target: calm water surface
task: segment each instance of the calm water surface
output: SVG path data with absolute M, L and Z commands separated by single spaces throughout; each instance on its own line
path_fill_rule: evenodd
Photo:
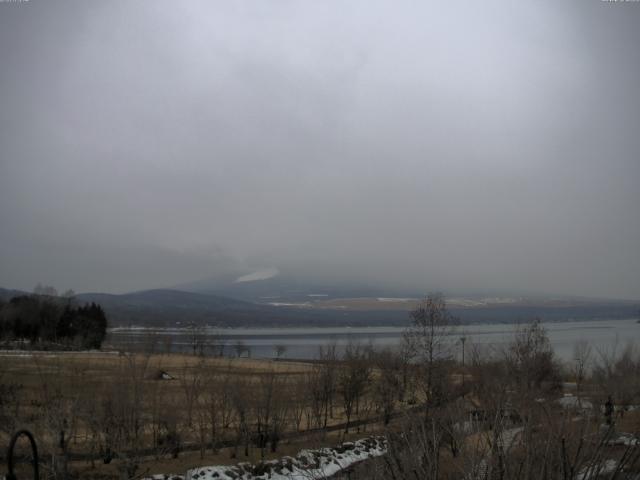
M 285 358 L 311 359 L 316 357 L 320 346 L 336 343 L 340 351 L 349 342 L 371 344 L 377 347 L 396 347 L 401 340 L 404 329 L 399 327 L 364 327 L 352 328 L 346 327 L 318 328 L 243 328 L 205 329 L 201 335 L 206 344 L 224 345 L 224 355 L 235 355 L 235 346 L 239 341 L 250 350 L 252 358 L 272 358 L 276 344 L 286 347 Z M 568 361 L 573 357 L 574 344 L 582 340 L 587 341 L 596 349 L 604 350 L 619 349 L 631 342 L 640 343 L 640 325 L 636 319 L 549 323 L 543 323 L 557 356 Z M 155 342 L 155 350 L 188 351 L 192 349 L 192 332 L 187 329 L 174 328 L 170 329 L 119 328 L 110 330 L 108 342 L 116 347 L 142 348 Z M 514 324 L 461 325 L 456 330 L 451 341 L 456 341 L 463 335 L 467 338 L 466 349 L 472 344 L 482 345 L 488 348 L 499 348 L 513 339 L 514 332 L 520 327 Z

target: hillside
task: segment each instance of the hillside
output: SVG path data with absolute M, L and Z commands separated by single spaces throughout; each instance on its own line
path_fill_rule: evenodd
M 406 323 L 406 312 L 396 312 L 390 316 L 387 312 L 347 312 L 331 309 L 310 309 L 253 303 L 224 296 L 167 289 L 158 289 L 135 292 L 121 295 L 97 293 L 80 294 L 75 297 L 78 302 L 96 302 L 103 306 L 109 318 L 111 325 L 142 325 L 167 326 L 184 325 L 192 323 L 230 327 L 247 326 L 321 326 L 362 325 L 386 323 Z
M 409 321 L 409 311 L 415 303 L 415 298 L 369 297 L 328 299 L 320 294 L 305 294 L 300 292 L 297 297 L 273 298 L 264 299 L 259 303 L 208 293 L 199 293 L 170 289 L 155 289 L 122 294 L 86 293 L 76 295 L 75 300 L 78 304 L 95 302 L 103 306 L 111 326 L 182 326 L 193 323 L 226 327 L 309 326 L 344 326 L 407 325 Z M 636 318 L 640 309 L 640 302 L 604 300 L 577 300 L 529 299 L 486 301 L 471 299 L 452 298 L 448 305 L 451 313 L 463 323 L 499 323 L 524 322 L 537 318 L 547 321 Z M 0 289 L 0 298 L 6 300 L 14 296 L 29 293 L 17 290 Z

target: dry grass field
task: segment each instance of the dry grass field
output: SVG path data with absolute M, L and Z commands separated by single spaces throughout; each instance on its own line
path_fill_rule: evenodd
M 67 459 L 65 468 L 84 478 L 116 478 L 123 462 L 135 461 L 139 473 L 183 472 L 188 468 L 205 464 L 229 464 L 293 455 L 301 449 L 330 445 L 374 431 L 381 425 L 360 425 L 347 434 L 341 426 L 347 419 L 344 406 L 338 394 L 338 365 L 241 358 L 216 358 L 185 355 L 127 354 L 116 352 L 2 352 L 0 356 L 0 383 L 11 390 L 11 395 L 2 400 L 2 415 L 12 420 L 0 431 L 0 443 L 6 445 L 11 431 L 25 427 L 35 433 L 41 453 L 49 456 L 64 453 Z M 363 385 L 358 407 L 350 416 L 351 420 L 365 421 L 378 415 L 369 385 Z M 332 382 L 323 387 L 332 389 L 328 398 L 323 396 L 321 382 Z M 380 375 L 370 370 L 367 384 Z

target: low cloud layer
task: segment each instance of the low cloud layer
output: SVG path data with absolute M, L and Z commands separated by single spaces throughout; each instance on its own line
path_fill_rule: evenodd
M 363 283 L 415 290 L 487 291 L 493 290 L 640 298 L 640 134 L 640 27 L 640 4 L 578 0 L 565 2 L 295 2 L 33 1 L 0 3 L 0 262 L 0 286 L 31 289 L 38 281 L 78 290 L 122 291 L 174 285 L 211 277 L 237 278 L 258 271 L 277 271 L 325 281 Z

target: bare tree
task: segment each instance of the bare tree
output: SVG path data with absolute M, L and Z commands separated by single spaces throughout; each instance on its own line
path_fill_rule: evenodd
M 16 427 L 22 418 L 22 407 L 24 392 L 24 386 L 20 383 L 6 378 L 6 373 L 2 370 L 0 370 L 0 432 L 10 436 L 16 429 Z M 0 368 L 4 366 L 4 362 L 0 362 Z
M 231 457 L 236 459 L 239 445 L 244 445 L 244 455 L 249 457 L 250 431 L 251 399 L 252 398 L 250 388 L 245 379 L 239 376 L 236 376 L 231 386 L 231 394 L 232 402 L 235 412 L 234 426 L 235 428 L 235 439 L 234 448 L 231 452 Z
M 322 345 L 319 349 L 319 362 L 317 366 L 318 372 L 319 388 L 321 409 L 324 413 L 323 427 L 327 426 L 329 418 L 333 418 L 333 404 L 336 388 L 336 376 L 337 348 L 335 342 L 324 347 Z
M 579 401 L 580 401 L 582 390 L 582 386 L 590 368 L 592 349 L 588 342 L 584 340 L 581 340 L 574 345 L 573 356 L 573 362 L 571 366 L 572 373 L 576 384 L 576 395 Z
M 163 353 L 167 355 L 169 355 L 173 350 L 173 338 L 171 334 L 165 334 L 162 339 Z
M 68 289 L 62 293 L 61 296 L 62 297 L 68 299 L 72 299 L 76 294 L 74 290 L 72 289 Z
M 452 336 L 456 322 L 447 309 L 445 300 L 442 294 L 430 294 L 421 300 L 411 312 L 412 326 L 405 331 L 404 340 L 416 364 L 419 368 L 420 376 L 419 380 L 425 397 L 425 404 L 428 412 L 430 407 L 442 402 L 445 392 L 448 388 L 449 377 L 446 371 L 447 362 L 451 360 L 454 340 Z
M 378 376 L 373 388 L 373 392 L 377 408 L 382 411 L 384 425 L 388 425 L 395 408 L 397 401 L 401 399 L 402 395 L 399 391 L 402 385 L 403 364 L 400 355 L 388 349 L 386 349 L 375 353 L 373 360 Z
M 560 380 L 559 366 L 555 359 L 546 331 L 538 319 L 533 322 L 518 329 L 515 334 L 505 353 L 505 359 L 510 370 L 510 380 L 514 382 L 525 399 L 532 399 L 532 393 L 542 389 L 553 390 L 558 388 Z
M 226 343 L 226 338 L 221 334 L 217 331 L 214 331 L 209 334 L 209 339 L 208 343 L 212 349 L 214 357 L 223 357 L 224 355 Z
M 223 437 L 226 431 L 230 426 L 233 414 L 233 407 L 232 376 L 228 367 L 226 371 L 221 374 L 211 371 L 207 377 L 204 387 L 204 393 L 203 397 L 208 423 L 212 452 L 216 453 Z
M 289 403 L 286 398 L 287 385 L 285 385 L 281 377 L 271 370 L 265 374 L 261 375 L 254 397 L 255 433 L 255 438 L 257 446 L 260 450 L 262 459 L 264 459 L 266 446 L 270 443 L 271 451 L 275 452 L 286 421 L 287 411 Z
M 242 357 L 246 352 L 248 357 L 249 355 L 250 357 L 250 350 L 242 340 L 238 340 L 233 346 L 235 353 L 238 358 Z
M 193 425 L 193 416 L 199 398 L 202 393 L 202 385 L 204 381 L 204 377 L 205 365 L 204 360 L 200 360 L 194 365 L 189 365 L 186 361 L 183 367 L 179 379 L 180 384 L 184 399 L 184 404 L 186 415 L 186 424 L 190 429 Z
M 269 441 L 271 453 L 275 453 L 279 444 L 283 432 L 286 427 L 289 410 L 291 404 L 291 400 L 288 396 L 286 387 L 282 388 L 277 388 L 275 394 L 273 411 L 269 425 Z
M 432 407 L 432 415 L 422 419 L 408 411 L 405 421 L 397 428 L 390 429 L 387 435 L 389 442 L 388 454 L 376 462 L 383 468 L 369 470 L 362 478 L 375 479 L 389 478 L 474 479 L 572 480 L 576 479 L 625 478 L 636 474 L 640 458 L 640 451 L 634 441 L 625 447 L 612 445 L 614 426 L 602 430 L 601 421 L 595 421 L 589 416 L 563 410 L 556 402 L 540 397 L 554 381 L 555 373 L 549 366 L 544 332 L 536 325 L 529 325 L 519 331 L 507 349 L 507 355 L 472 348 L 469 365 L 470 395 Z M 640 375 L 632 369 L 636 356 L 630 352 L 613 357 L 607 368 L 610 373 L 626 372 L 627 378 Z M 514 372 L 520 372 L 525 364 L 532 369 L 530 378 L 514 378 Z M 511 416 L 512 404 L 517 408 L 524 406 L 517 417 Z M 531 400 L 525 403 L 522 398 L 526 396 Z
M 143 342 L 142 348 L 143 352 L 150 355 L 156 353 L 159 343 L 159 336 L 156 330 L 146 330 L 144 334 L 142 344 Z
M 276 356 L 276 359 L 280 359 L 286 352 L 287 348 L 285 345 L 279 344 L 274 346 L 274 352 Z
M 254 409 L 256 425 L 256 442 L 257 446 L 260 450 L 261 456 L 264 460 L 265 450 L 268 439 L 268 430 L 273 411 L 273 407 L 276 388 L 276 378 L 273 372 L 269 372 L 261 377 L 257 389 L 253 397 L 255 401 L 254 405 Z
M 291 395 L 290 409 L 294 427 L 297 433 L 301 430 L 302 421 L 305 415 L 309 416 L 311 412 L 310 403 L 310 393 L 308 380 L 308 376 L 302 376 L 299 378 L 295 378 L 288 387 L 288 389 Z M 307 422 L 307 428 L 311 427 L 309 419 Z
M 188 333 L 189 343 L 191 347 L 193 355 L 204 355 L 204 351 L 206 347 L 206 335 L 204 327 L 193 322 L 188 325 Z
M 349 343 L 346 348 L 343 357 L 343 362 L 338 374 L 338 388 L 342 397 L 345 416 L 346 418 L 345 433 L 348 433 L 351 420 L 353 414 L 358 412 L 360 400 L 370 379 L 371 372 L 371 368 L 368 356 L 361 345 Z
M 141 460 L 145 422 L 145 402 L 147 391 L 146 380 L 148 376 L 149 356 L 127 354 L 120 357 L 116 375 L 112 382 L 103 384 L 103 390 L 99 396 L 101 400 L 98 422 L 100 426 L 105 464 L 115 458 L 119 460 L 118 465 L 121 480 L 128 480 L 134 477 Z
M 607 397 L 611 397 L 608 401 L 619 406 L 618 411 L 622 415 L 629 405 L 640 403 L 640 353 L 634 344 L 629 343 L 621 351 L 616 343 L 611 349 L 599 349 L 597 358 L 593 361 L 593 381 L 599 388 L 593 393 L 601 405 Z
M 147 405 L 149 416 L 148 422 L 151 433 L 151 439 L 156 459 L 166 452 L 166 447 L 165 442 L 168 431 L 168 416 L 170 416 L 170 410 L 166 400 L 166 383 L 162 379 L 161 374 L 155 381 L 150 383 L 147 388 L 147 395 L 149 399 Z
M 44 285 L 40 283 L 39 283 L 33 288 L 33 293 L 37 295 L 50 296 L 54 297 L 58 296 L 58 291 L 52 286 L 48 285 Z
M 322 427 L 323 412 L 326 404 L 325 400 L 325 393 L 323 377 L 323 371 L 322 366 L 315 365 L 306 375 L 304 385 L 307 390 L 309 408 L 306 410 L 307 414 L 307 429 Z
M 51 463 L 53 478 L 66 478 L 67 472 L 69 441 L 73 438 L 78 426 L 79 411 L 82 400 L 83 369 L 79 366 L 68 368 L 64 366 L 59 358 L 41 360 L 36 355 L 33 359 L 38 376 L 38 388 L 36 398 L 32 400 L 32 407 L 37 407 L 37 423 L 43 428 L 42 435 L 52 456 Z

